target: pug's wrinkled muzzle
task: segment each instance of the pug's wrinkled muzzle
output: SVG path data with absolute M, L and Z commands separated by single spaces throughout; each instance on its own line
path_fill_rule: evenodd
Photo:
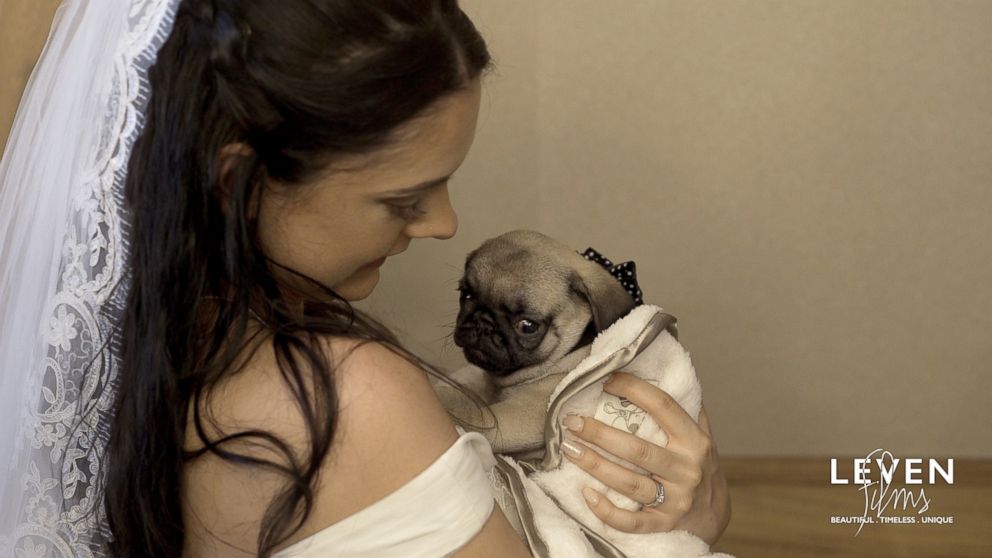
M 496 375 L 506 375 L 519 368 L 507 350 L 507 342 L 503 334 L 499 331 L 493 318 L 483 312 L 477 312 L 458 323 L 453 338 L 455 345 L 462 348 L 468 362 Z

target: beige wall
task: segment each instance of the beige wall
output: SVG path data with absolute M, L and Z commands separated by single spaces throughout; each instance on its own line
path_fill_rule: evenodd
M 722 455 L 858 455 L 881 446 L 899 456 L 992 456 L 992 366 L 992 266 L 986 241 L 992 234 L 992 2 L 890 0 L 705 2 L 642 0 L 462 0 L 488 39 L 499 68 L 489 79 L 475 148 L 450 188 L 462 224 L 452 241 L 420 241 L 384 268 L 380 290 L 362 306 L 380 315 L 424 354 L 451 368 L 464 363 L 448 336 L 457 311 L 455 286 L 465 253 L 487 238 L 516 227 L 536 228 L 582 249 L 592 245 L 615 260 L 635 259 L 646 298 L 680 317 L 682 338 L 695 360 Z M 42 6 L 26 0 L 8 0 L 0 6 L 0 30 L 12 30 L 10 5 Z M 5 80 L 9 80 L 9 53 L 0 45 Z M 0 116 L 12 105 L 4 88 Z

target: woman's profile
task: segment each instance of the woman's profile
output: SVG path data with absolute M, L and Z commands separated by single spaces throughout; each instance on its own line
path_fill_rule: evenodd
M 118 329 L 103 350 L 113 353 L 112 421 L 97 428 L 106 447 L 98 466 L 106 515 L 90 523 L 97 556 L 530 556 L 532 552 L 491 498 L 485 469 L 492 451 L 470 425 L 453 424 L 427 379 L 440 372 L 405 349 L 389 328 L 350 306 L 374 292 L 381 268 L 415 241 L 453 237 L 459 220 L 449 198 L 449 182 L 472 147 L 486 71 L 494 64 L 485 41 L 455 0 L 184 0 L 160 3 L 174 11 L 149 69 L 142 125 L 120 174 L 118 197 L 127 238 L 120 312 L 112 317 Z M 644 407 L 675 432 L 668 447 L 648 446 L 586 417 L 576 430 L 582 439 L 639 464 L 664 481 L 665 500 L 654 501 L 657 479 L 607 467 L 588 454 L 580 465 L 608 485 L 646 504 L 642 512 L 626 512 L 593 495 L 588 505 L 605 522 L 621 530 L 644 533 L 683 529 L 712 545 L 729 522 L 729 500 L 704 410 L 697 425 L 659 389 L 620 373 L 611 387 Z

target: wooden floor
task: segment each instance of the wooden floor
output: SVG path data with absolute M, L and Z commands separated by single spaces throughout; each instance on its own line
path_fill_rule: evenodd
M 928 510 L 918 516 L 912 507 L 904 511 L 902 505 L 884 510 L 884 516 L 915 516 L 917 524 L 866 524 L 858 535 L 858 524 L 831 524 L 831 516 L 864 516 L 865 494 L 853 485 L 830 485 L 830 458 L 742 458 L 720 457 L 731 491 L 732 517 L 729 527 L 713 549 L 743 558 L 756 557 L 921 557 L 992 558 L 992 460 L 954 459 L 954 485 L 946 485 L 940 478 L 935 486 L 922 486 L 930 502 Z M 922 516 L 953 516 L 953 524 L 921 524 Z M 839 462 L 838 477 L 851 479 L 851 457 Z M 920 485 L 908 485 L 894 481 L 889 494 L 900 488 L 909 488 L 914 495 L 919 495 Z

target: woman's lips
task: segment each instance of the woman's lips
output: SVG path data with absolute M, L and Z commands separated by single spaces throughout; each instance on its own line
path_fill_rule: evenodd
M 386 261 L 386 257 L 381 257 L 383 258 L 378 259 L 363 266 L 361 267 L 368 268 L 376 268 L 381 266 Z

